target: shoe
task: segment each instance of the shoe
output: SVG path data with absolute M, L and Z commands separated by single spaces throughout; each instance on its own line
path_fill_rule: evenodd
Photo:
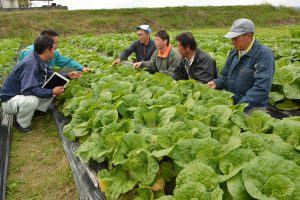
M 44 112 L 38 110 L 35 110 L 33 117 L 33 118 L 37 118 L 47 116 L 47 114 L 48 113 Z
M 14 126 L 14 127 L 18 129 L 21 133 L 26 134 L 32 133 L 33 131 L 31 127 L 32 126 L 25 128 L 23 128 L 23 127 L 19 125 L 17 121 L 15 121 Z

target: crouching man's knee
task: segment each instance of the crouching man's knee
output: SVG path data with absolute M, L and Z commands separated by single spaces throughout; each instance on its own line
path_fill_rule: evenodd
M 37 107 L 39 103 L 39 99 L 35 96 L 30 96 L 18 95 L 5 102 L 2 103 L 3 110 L 6 114 L 15 115 L 21 110 L 32 111 L 30 110 L 34 111 Z
M 19 99 L 18 108 L 19 108 L 17 116 L 17 121 L 20 126 L 24 128 L 30 127 L 31 125 L 31 120 L 37 107 L 39 103 L 39 101 L 38 97 L 34 96 L 23 96 L 23 97 Z
M 37 107 L 39 103 L 39 98 L 35 96 L 29 95 L 31 96 L 23 96 L 20 100 L 18 104 L 18 107 L 22 107 L 24 108 L 25 106 L 26 110 L 30 110 L 34 111 Z

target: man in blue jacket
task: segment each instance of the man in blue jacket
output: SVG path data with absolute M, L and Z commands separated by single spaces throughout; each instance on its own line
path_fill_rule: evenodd
M 53 59 L 55 51 L 53 46 L 54 42 L 52 38 L 47 36 L 39 36 L 34 43 L 34 52 L 30 53 L 22 62 L 18 64 L 5 80 L 2 88 L 0 91 L 0 96 L 4 113 L 12 115 L 16 115 L 16 125 L 19 130 L 24 133 L 28 133 L 32 132 L 31 125 L 31 121 L 34 114 L 35 110 L 46 112 L 55 96 L 61 95 L 64 91 L 64 86 L 58 86 L 53 89 L 47 89 L 42 87 L 45 82 L 53 73 L 48 62 Z M 68 75 L 69 78 L 78 78 L 81 74 L 77 72 L 70 72 Z
M 125 59 L 134 52 L 136 53 L 137 62 L 144 61 L 148 61 L 150 60 L 152 55 L 156 49 L 154 41 L 150 39 L 150 34 L 152 31 L 149 25 L 140 25 L 142 26 L 137 26 L 136 29 L 137 29 L 138 41 L 133 42 L 129 48 L 123 51 L 119 58 L 114 61 L 113 64 L 118 65 L 122 62 L 121 61 Z
M 54 50 L 55 50 L 53 59 L 50 60 L 49 64 L 52 69 L 55 66 L 63 68 L 64 67 L 69 67 L 74 69 L 77 71 L 84 71 L 82 72 L 90 71 L 94 71 L 94 69 L 83 67 L 81 64 L 74 60 L 70 58 L 65 57 L 60 54 L 59 51 L 56 50 L 58 46 L 59 36 L 57 32 L 51 29 L 46 29 L 41 32 L 42 37 L 43 36 L 47 36 L 52 37 L 52 38 L 54 41 Z M 19 62 L 20 62 L 25 58 L 32 52 L 34 51 L 34 45 L 31 45 L 22 50 L 19 56 Z
M 225 65 L 219 78 L 208 82 L 208 86 L 215 89 L 224 89 L 234 93 L 233 99 L 235 104 L 242 103 L 249 103 L 248 107 L 246 107 L 245 112 L 250 113 L 254 108 L 262 109 L 266 107 L 269 99 L 268 95 L 271 89 L 274 72 L 275 60 L 271 49 L 260 44 L 254 37 L 254 25 L 252 21 L 248 19 L 238 19 L 233 24 L 230 32 L 223 37 L 231 39 L 234 48 L 230 53 Z

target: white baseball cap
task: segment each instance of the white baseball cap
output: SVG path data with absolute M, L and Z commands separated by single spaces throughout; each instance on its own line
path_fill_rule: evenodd
M 149 25 L 139 25 L 141 26 L 137 26 L 136 29 L 139 30 L 141 29 L 142 30 L 149 32 L 149 33 L 153 31 L 152 30 Z

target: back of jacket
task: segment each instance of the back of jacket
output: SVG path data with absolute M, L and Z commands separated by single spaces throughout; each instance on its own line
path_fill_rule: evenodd
M 41 60 L 35 52 L 30 53 L 23 61 L 19 63 L 9 75 L 4 82 L 3 86 L 0 93 L 1 100 L 6 101 L 13 97 L 17 95 L 34 95 L 41 98 L 46 97 L 52 97 L 52 90 L 48 89 L 42 88 L 42 86 L 47 78 L 48 78 L 52 75 L 53 71 L 49 68 L 48 64 Z

